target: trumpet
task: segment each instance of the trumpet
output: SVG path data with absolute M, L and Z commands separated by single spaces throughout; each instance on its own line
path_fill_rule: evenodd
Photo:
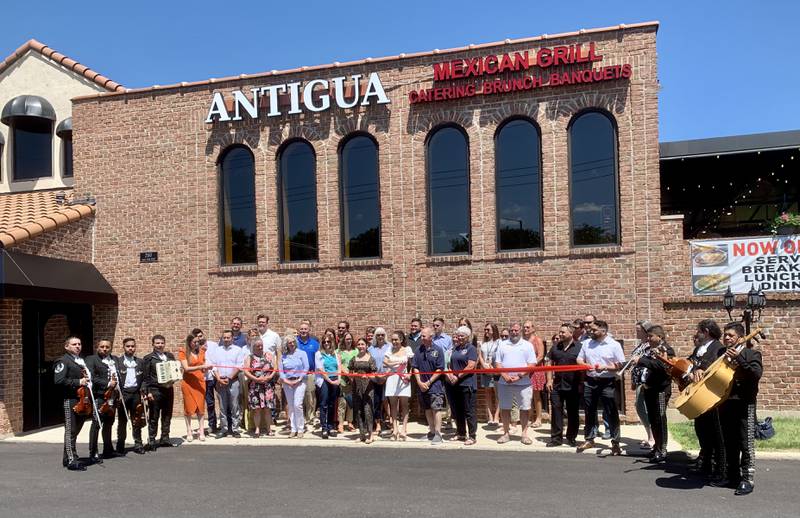
M 648 341 L 643 341 L 631 352 L 631 357 L 625 365 L 621 369 L 616 372 L 616 376 L 620 379 L 622 379 L 626 370 L 632 366 L 634 358 L 641 356 L 649 345 Z

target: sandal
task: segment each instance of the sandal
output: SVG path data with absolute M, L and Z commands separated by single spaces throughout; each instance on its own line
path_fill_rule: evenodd
M 521 439 L 521 443 L 525 445 L 530 445 L 532 444 L 532 440 L 528 437 L 524 437 Z
M 373 438 L 369 437 L 371 438 L 368 438 L 364 441 L 366 445 L 367 444 L 371 444 L 373 442 Z
M 497 441 L 498 444 L 504 444 L 509 442 L 510 440 L 510 436 L 507 434 L 502 435 Z
M 199 432 L 198 435 L 198 440 L 202 442 L 206 441 L 205 440 L 205 432 Z
M 466 439 L 464 437 L 458 436 L 454 436 L 448 439 L 448 440 L 452 442 L 462 442 Z
M 466 446 L 470 446 L 475 444 L 476 442 L 474 439 L 470 438 L 471 439 L 467 439 L 464 444 Z

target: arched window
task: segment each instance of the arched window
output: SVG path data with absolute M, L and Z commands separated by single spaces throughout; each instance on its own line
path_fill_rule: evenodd
M 62 165 L 62 176 L 66 178 L 69 177 L 69 178 L 73 177 L 73 157 L 72 134 L 72 120 L 70 116 L 57 125 L 56 130 L 56 135 L 61 139 L 62 153 L 61 151 Z
M 581 114 L 573 120 L 569 128 L 571 219 L 572 245 L 577 246 L 587 246 L 619 243 L 618 185 L 617 172 L 617 137 L 614 123 L 608 115 L 600 112 L 592 111 Z
M 279 154 L 279 189 L 281 257 L 283 261 L 318 261 L 318 236 L 316 186 L 316 160 L 314 150 L 308 142 L 297 140 L 287 144 Z
M 515 119 L 502 124 L 495 139 L 497 237 L 498 251 L 541 248 L 541 187 L 540 164 L 540 137 L 536 126 L 527 120 Z
M 372 258 L 381 256 L 380 241 L 381 226 L 380 221 L 379 185 L 378 168 L 378 152 L 376 144 L 369 136 L 355 135 L 347 140 L 340 150 L 340 186 L 342 242 L 343 258 Z
M 7 102 L 3 108 L 0 117 L 0 122 L 9 125 L 12 179 L 17 181 L 24 180 L 32 180 L 52 176 L 52 151 L 53 123 L 56 119 L 55 111 L 50 103 L 42 97 L 31 95 L 20 95 Z
M 234 146 L 223 152 L 219 161 L 221 193 L 220 205 L 221 215 L 221 264 L 257 263 L 254 158 L 249 149 L 241 146 Z
M 462 253 L 471 253 L 469 173 L 469 149 L 466 134 L 460 129 L 453 126 L 446 126 L 435 130 L 429 136 L 427 142 L 427 157 L 426 161 L 428 192 L 429 250 L 430 255 Z

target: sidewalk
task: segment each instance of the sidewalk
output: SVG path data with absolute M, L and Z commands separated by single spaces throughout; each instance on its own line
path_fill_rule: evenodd
M 244 432 L 241 438 L 226 437 L 218 440 L 212 436 L 201 442 L 196 438 L 190 443 L 185 440 L 185 423 L 182 417 L 173 417 L 171 424 L 171 435 L 173 443 L 191 447 L 211 447 L 219 445 L 277 446 L 282 444 L 333 447 L 410 448 L 467 449 L 501 451 L 544 451 L 575 454 L 575 448 L 566 445 L 549 449 L 545 445 L 549 440 L 549 424 L 544 424 L 536 430 L 530 429 L 529 436 L 534 442 L 530 445 L 522 445 L 519 434 L 513 435 L 511 442 L 501 445 L 496 443 L 502 432 L 501 427 L 478 423 L 477 443 L 472 446 L 464 446 L 462 442 L 453 442 L 446 440 L 455 434 L 455 430 L 444 430 L 445 443 L 434 446 L 426 439 L 427 427 L 416 422 L 409 422 L 408 427 L 409 432 L 407 441 L 393 441 L 387 436 L 378 437 L 370 446 L 358 442 L 358 432 L 348 432 L 326 440 L 321 438 L 318 431 L 306 433 L 303 439 L 288 439 L 289 431 L 283 429 L 283 419 L 276 429 L 276 436 L 253 438 Z M 0 442 L 63 444 L 64 430 L 62 426 L 45 429 L 28 434 L 4 438 Z M 621 425 L 621 445 L 625 454 L 644 455 L 647 450 L 640 448 L 639 443 L 646 437 L 643 428 L 639 425 Z M 594 453 L 609 454 L 611 445 L 609 440 L 597 439 L 597 449 L 588 450 L 583 454 L 588 455 Z M 78 444 L 88 445 L 90 424 L 87 420 L 78 437 Z M 680 445 L 670 440 L 669 451 L 680 450 Z M 132 446 L 132 437 L 129 429 L 128 438 L 128 446 Z M 116 425 L 111 435 L 116 439 Z M 578 437 L 578 443 L 582 442 L 582 432 Z M 198 421 L 194 420 L 192 425 L 196 427 Z

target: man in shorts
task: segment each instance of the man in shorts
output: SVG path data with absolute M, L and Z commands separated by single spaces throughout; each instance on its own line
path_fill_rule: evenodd
M 434 332 L 431 327 L 427 326 L 421 330 L 421 342 L 418 350 L 414 355 L 412 362 L 412 367 L 419 390 L 420 403 L 425 412 L 427 423 L 429 428 L 428 437 L 432 444 L 439 444 L 443 442 L 441 432 L 442 416 L 441 412 L 444 408 L 444 386 L 439 372 L 443 371 L 445 367 L 445 356 L 444 351 L 433 343 L 433 336 Z
M 502 372 L 498 381 L 498 387 L 503 435 L 497 440 L 498 444 L 503 444 L 510 441 L 510 429 L 511 411 L 515 401 L 520 408 L 521 442 L 526 445 L 533 444 L 528 435 L 528 414 L 531 407 L 532 393 L 530 370 L 518 372 Z M 495 367 L 499 369 L 506 368 L 533 368 L 537 362 L 535 350 L 532 344 L 521 337 L 521 324 L 513 323 L 509 328 L 509 339 L 500 344 L 497 351 L 495 361 Z

